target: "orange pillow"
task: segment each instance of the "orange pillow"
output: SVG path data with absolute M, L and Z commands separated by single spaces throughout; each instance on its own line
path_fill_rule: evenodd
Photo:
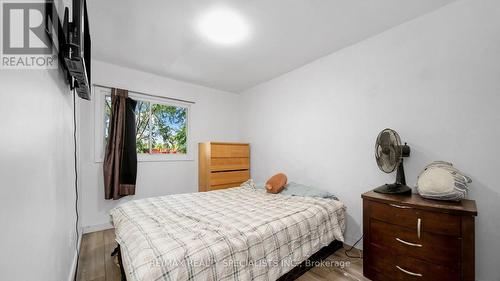
M 266 183 L 265 187 L 266 187 L 267 192 L 271 193 L 276 194 L 282 191 L 287 183 L 287 177 L 286 175 L 282 173 L 278 173 L 270 178 Z

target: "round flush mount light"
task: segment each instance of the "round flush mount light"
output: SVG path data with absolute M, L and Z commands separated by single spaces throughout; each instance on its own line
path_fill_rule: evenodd
M 200 34 L 207 39 L 215 43 L 223 45 L 233 45 L 244 41 L 249 36 L 249 28 L 247 23 L 241 15 L 235 11 L 227 8 L 216 8 L 209 11 L 201 16 L 197 24 L 197 28 Z

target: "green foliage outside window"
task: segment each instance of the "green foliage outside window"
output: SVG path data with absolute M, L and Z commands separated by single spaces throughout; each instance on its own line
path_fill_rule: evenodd
M 141 154 L 187 154 L 187 108 L 177 106 L 162 104 L 151 103 L 146 101 L 137 101 L 137 105 L 135 110 L 136 120 L 136 137 L 137 153 Z M 109 122 L 111 111 L 111 97 L 107 96 L 105 110 L 105 125 L 106 131 L 105 136 L 107 142 Z

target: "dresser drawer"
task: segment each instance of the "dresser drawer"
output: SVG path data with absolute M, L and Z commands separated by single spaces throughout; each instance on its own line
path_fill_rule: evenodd
M 389 204 L 374 202 L 370 202 L 369 205 L 370 217 L 381 221 L 409 228 L 416 231 L 418 227 L 418 219 L 420 219 L 420 228 L 421 232 L 427 232 L 452 236 L 459 236 L 461 231 L 460 217 L 444 213 L 438 213 L 421 210 L 402 205 L 394 204 Z
M 370 278 L 370 280 L 375 281 L 397 281 L 393 276 L 389 276 L 379 271 L 376 270 L 378 269 L 371 267 L 367 267 L 369 268 L 363 268 L 364 276 Z
M 386 223 L 373 219 L 370 223 L 370 239 L 371 243 L 389 250 L 395 254 L 417 258 L 426 261 L 450 267 L 455 267 L 460 260 L 461 250 L 461 240 L 457 237 L 453 237 L 427 232 L 422 232 L 419 239 L 416 231 L 403 227 Z
M 241 183 L 249 179 L 250 178 L 250 174 L 248 170 L 244 170 L 246 171 L 239 171 L 219 172 L 215 172 L 210 174 L 210 180 L 211 186 L 218 186 L 230 184 L 237 184 L 233 186 L 237 186 Z
M 250 159 L 248 158 L 212 158 L 210 162 L 210 169 L 212 172 L 217 171 L 225 171 L 244 170 L 248 170 L 250 167 Z
M 422 281 L 452 281 L 461 280 L 461 275 L 459 269 L 455 268 L 451 268 L 444 266 L 430 263 L 413 258 L 396 254 L 375 245 L 371 245 L 369 250 L 371 255 L 370 262 L 371 260 L 370 270 L 382 273 L 385 277 L 389 276 L 390 280 L 400 280 L 411 281 L 415 280 Z M 368 276 L 374 280 L 387 281 L 385 280 L 375 279 L 378 277 Z
M 207 191 L 210 191 L 224 189 L 236 187 L 240 186 L 243 182 L 237 182 L 235 183 L 224 184 L 218 185 L 211 185 L 210 188 L 209 186 Z
M 212 144 L 211 147 L 211 157 L 214 158 L 249 158 L 250 154 L 249 146 L 247 145 L 231 144 Z

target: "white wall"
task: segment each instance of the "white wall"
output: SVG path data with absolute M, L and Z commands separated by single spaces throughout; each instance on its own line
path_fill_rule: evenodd
M 288 174 L 290 180 L 313 185 L 335 193 L 347 204 L 349 217 L 346 241 L 351 243 L 362 234 L 362 215 L 361 194 L 383 183 L 394 181 L 395 175 L 386 175 L 377 168 L 374 157 L 374 142 L 379 131 L 387 127 L 396 129 L 412 149 L 412 155 L 405 163 L 409 185 L 414 186 L 418 174 L 424 166 L 434 160 L 449 160 L 474 179 L 469 196 L 478 203 L 479 215 L 476 221 L 476 256 L 477 276 L 479 280 L 500 280 L 500 269 L 497 264 L 500 259 L 500 215 L 498 208 L 500 193 L 497 176 L 500 168 L 500 52 L 500 0 L 467 0 L 457 2 L 367 40 L 323 58 L 271 81 L 244 92 L 241 98 L 241 138 L 252 143 L 252 174 L 259 181 L 263 181 L 274 173 L 282 171 Z
M 76 255 L 75 248 L 76 233 L 75 228 L 74 194 L 73 125 L 72 96 L 57 70 L 48 71 L 44 70 L 0 70 L 0 126 L 1 130 L 0 145 L 0 229 L 0 280 L 24 280 L 59 281 L 69 279 Z
M 113 86 L 140 92 L 195 101 L 191 108 L 191 139 L 194 152 L 192 161 L 152 162 L 139 162 L 136 195 L 123 198 L 117 201 L 109 200 L 104 200 L 104 192 L 102 170 L 102 163 L 94 162 L 94 106 L 92 102 L 82 101 L 80 115 L 82 120 L 81 124 L 82 180 L 82 225 L 86 231 L 95 230 L 109 225 L 109 210 L 123 201 L 139 198 L 197 191 L 198 187 L 197 175 L 198 171 L 197 152 L 197 143 L 204 141 L 236 141 L 238 137 L 238 128 L 237 111 L 238 99 L 237 95 L 179 81 L 110 64 L 98 61 L 93 61 L 93 83 L 108 86 Z

